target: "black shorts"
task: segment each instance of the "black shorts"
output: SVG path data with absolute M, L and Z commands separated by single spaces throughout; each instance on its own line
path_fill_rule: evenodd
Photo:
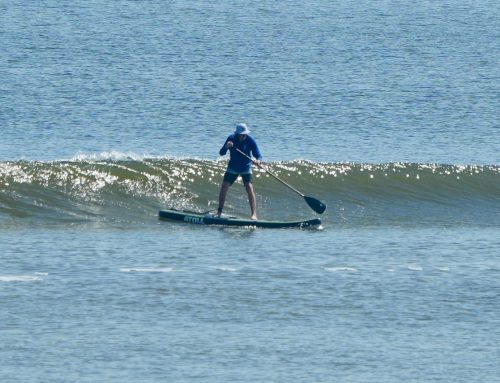
M 231 185 L 235 182 L 239 175 L 240 176 L 241 175 L 244 184 L 251 182 L 252 182 L 252 175 L 251 173 L 247 174 L 238 174 L 226 172 L 223 179 L 224 181 L 229 183 Z

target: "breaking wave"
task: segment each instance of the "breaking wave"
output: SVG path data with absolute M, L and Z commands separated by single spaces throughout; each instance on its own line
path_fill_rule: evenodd
M 157 210 L 169 207 L 193 209 L 201 211 L 216 209 L 219 187 L 227 162 L 198 159 L 146 158 L 115 156 L 78 157 L 67 161 L 18 161 L 0 162 L 0 226 L 34 224 L 65 224 L 96 223 L 125 226 L 156 222 Z M 324 223 L 347 225 L 377 225 L 396 224 L 400 225 L 457 224 L 500 225 L 500 165 L 452 165 L 401 163 L 368 164 L 350 163 L 318 163 L 300 160 L 266 163 L 266 168 L 305 194 L 319 199 L 329 206 L 323 217 Z M 262 170 L 254 169 L 254 183 L 257 194 L 260 217 L 266 219 L 295 219 L 314 215 L 302 198 L 279 183 Z M 228 213 L 245 216 L 249 214 L 247 198 L 243 187 L 236 184 L 230 190 L 225 209 Z

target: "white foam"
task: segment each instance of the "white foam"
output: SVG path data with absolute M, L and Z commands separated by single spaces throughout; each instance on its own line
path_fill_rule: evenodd
M 330 272 L 357 272 L 358 270 L 358 269 L 351 267 L 325 267 L 324 270 Z
M 30 275 L 3 275 L 5 276 L 0 276 L 0 282 L 30 282 L 42 280 L 38 276 Z
M 168 273 L 174 271 L 174 269 L 172 268 L 120 268 L 121 273 L 122 272 L 135 272 L 154 273 Z
M 238 269 L 232 267 L 222 266 L 220 267 L 216 267 L 216 270 L 220 271 L 229 272 L 234 272 L 238 271 Z
M 213 159 L 194 156 L 186 156 L 166 154 L 160 155 L 154 155 L 147 153 L 138 153 L 129 151 L 125 152 L 115 151 L 107 151 L 96 153 L 86 153 L 80 152 L 73 156 L 70 160 L 75 162 L 96 161 L 125 161 L 129 160 L 140 161 L 147 159 L 151 159 L 184 160 L 190 160 L 213 161 Z
M 421 266 L 417 265 L 409 265 L 408 268 L 408 270 L 413 271 L 421 271 L 424 269 Z
M 107 152 L 93 153 L 89 154 L 85 153 L 79 153 L 72 157 L 70 161 L 80 162 L 85 161 L 126 161 L 128 160 L 141 161 L 145 158 L 151 158 L 146 154 L 140 154 L 132 152 L 121 152 L 114 150 Z

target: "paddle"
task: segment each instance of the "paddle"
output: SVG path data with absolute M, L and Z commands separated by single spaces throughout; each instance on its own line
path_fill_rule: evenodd
M 260 168 L 280 182 L 299 195 L 304 198 L 304 199 L 311 208 L 313 210 L 319 214 L 322 214 L 326 209 L 326 205 L 317 199 L 309 196 L 306 196 L 302 193 L 290 185 L 268 170 L 258 163 L 255 163 L 252 158 L 242 151 L 236 147 L 236 149 L 239 153 L 249 159 L 253 162 Z

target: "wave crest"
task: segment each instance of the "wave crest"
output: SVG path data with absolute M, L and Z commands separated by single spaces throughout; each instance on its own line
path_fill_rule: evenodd
M 216 207 L 219 187 L 227 162 L 198 159 L 155 158 L 135 158 L 120 153 L 116 156 L 107 154 L 93 158 L 83 157 L 65 161 L 22 161 L 0 162 L 0 215 L 14 219 L 32 218 L 57 222 L 149 222 L 159 208 L 170 207 L 205 210 Z M 302 160 L 265 163 L 266 168 L 304 193 L 320 199 L 329 205 L 325 218 L 340 222 L 375 222 L 397 216 L 418 222 L 425 215 L 438 219 L 449 214 L 449 220 L 463 220 L 465 215 L 476 220 L 497 224 L 500 211 L 500 165 L 452 165 L 397 163 L 373 164 L 339 163 L 318 163 Z M 278 183 L 264 171 L 255 168 L 254 179 L 261 217 L 291 219 L 311 213 L 298 196 Z M 246 214 L 248 210 L 246 196 L 241 187 L 233 186 L 225 210 Z

